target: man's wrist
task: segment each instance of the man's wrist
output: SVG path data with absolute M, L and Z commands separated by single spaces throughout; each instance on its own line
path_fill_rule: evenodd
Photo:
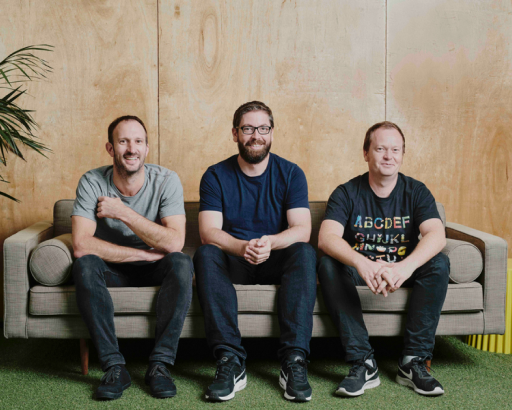
M 128 225 L 129 224 L 133 223 L 133 218 L 136 217 L 140 216 L 140 215 L 127 206 L 123 204 L 124 206 L 123 210 L 120 215 L 118 215 L 117 219 Z

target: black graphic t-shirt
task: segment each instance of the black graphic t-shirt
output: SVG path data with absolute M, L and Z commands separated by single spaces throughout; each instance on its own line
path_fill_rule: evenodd
M 344 226 L 343 238 L 349 243 L 352 248 L 372 260 L 382 259 L 387 262 L 398 262 L 406 258 L 415 248 L 419 240 L 419 227 L 424 221 L 434 218 L 440 218 L 433 196 L 423 183 L 399 173 L 396 186 L 387 198 L 380 198 L 374 193 L 369 184 L 369 174 L 365 173 L 336 188 L 329 198 L 324 219 L 337 221 Z

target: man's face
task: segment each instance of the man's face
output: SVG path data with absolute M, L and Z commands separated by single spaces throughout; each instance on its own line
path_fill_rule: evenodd
M 251 126 L 253 127 L 266 126 L 271 127 L 269 117 L 267 113 L 263 111 L 251 111 L 243 115 L 238 129 L 232 128 L 233 141 L 238 143 L 239 153 L 243 160 L 250 164 L 257 164 L 263 161 L 267 156 L 270 150 L 273 138 L 273 128 L 267 135 L 261 135 L 258 130 L 254 130 L 254 134 L 248 135 L 243 133 L 241 127 Z
M 399 132 L 393 128 L 392 129 L 378 128 L 373 134 L 368 152 L 364 152 L 364 156 L 365 160 L 368 164 L 370 174 L 377 177 L 389 177 L 397 175 L 402 164 L 403 160 L 403 139 Z
M 143 166 L 146 157 L 149 151 L 149 147 L 146 141 L 146 134 L 143 127 L 136 121 L 132 120 L 120 122 L 113 131 L 113 144 L 107 143 L 106 147 L 109 154 L 114 160 L 114 166 L 119 174 L 125 177 L 133 175 L 139 172 Z

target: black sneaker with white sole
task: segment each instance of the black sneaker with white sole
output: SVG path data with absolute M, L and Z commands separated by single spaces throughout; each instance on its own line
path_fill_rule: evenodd
M 397 373 L 396 380 L 399 384 L 410 387 L 416 392 L 422 395 L 431 396 L 435 396 L 444 394 L 444 390 L 442 386 L 429 372 L 430 369 L 427 367 L 425 362 L 427 358 L 416 357 L 406 364 L 402 365 L 402 358 L 399 359 L 398 371 Z
M 299 402 L 303 402 L 310 401 L 312 397 L 312 389 L 308 381 L 307 370 L 307 366 L 308 362 L 300 355 L 292 353 L 286 357 L 286 358 L 283 362 L 279 378 L 279 384 L 285 391 L 284 396 L 287 400 Z
M 225 401 L 234 398 L 235 393 L 245 388 L 247 383 L 247 378 L 246 374 L 245 363 L 241 365 L 238 357 L 234 355 L 222 356 L 217 362 L 217 368 L 214 381 L 208 388 L 205 397 L 212 401 Z
M 362 395 L 366 389 L 374 388 L 380 385 L 380 382 L 378 368 L 375 360 L 369 358 L 373 352 L 373 350 L 366 354 L 364 358 L 356 361 L 353 363 L 348 375 L 339 385 L 335 393 L 340 396 L 353 397 Z M 371 365 L 366 362 L 367 360 L 371 360 L 372 364 Z

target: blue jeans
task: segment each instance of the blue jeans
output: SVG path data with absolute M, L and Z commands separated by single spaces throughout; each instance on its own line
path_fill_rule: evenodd
M 449 260 L 446 255 L 439 253 L 419 268 L 403 283 L 402 287 L 412 288 L 412 292 L 409 302 L 404 339 L 404 346 L 403 355 L 426 357 L 431 358 L 435 341 L 435 335 L 447 291 L 449 276 Z M 345 265 L 329 256 L 325 256 L 320 260 L 318 274 L 321 287 L 325 302 L 332 319 L 338 330 L 346 354 L 345 361 L 350 362 L 363 358 L 371 349 L 367 330 L 364 323 L 361 303 L 355 286 L 367 286 L 355 268 Z M 384 297 L 378 294 L 374 297 Z
M 125 364 L 125 360 L 119 350 L 114 323 L 114 307 L 108 287 L 134 287 L 161 286 L 157 296 L 156 315 L 155 346 L 148 360 L 174 364 L 179 340 L 185 318 L 191 303 L 193 270 L 190 257 L 185 254 L 177 252 L 167 255 L 159 261 L 144 265 L 107 263 L 96 255 L 86 255 L 76 260 L 73 266 L 73 274 L 76 290 L 78 308 L 87 327 L 92 340 L 98 352 L 99 360 L 103 371 L 115 364 Z
M 259 265 L 252 265 L 243 258 L 229 255 L 213 245 L 204 245 L 197 250 L 194 257 L 197 290 L 205 321 L 205 328 L 207 341 L 214 354 L 220 349 L 230 351 L 245 360 L 247 355 L 241 344 L 241 336 L 238 326 L 238 309 L 237 296 L 233 284 L 253 285 L 258 284 L 281 284 L 278 291 L 277 310 L 281 334 L 280 340 L 281 344 L 278 355 L 281 360 L 288 349 L 298 349 L 309 355 L 309 345 L 312 333 L 312 315 L 316 297 L 316 254 L 311 245 L 304 243 L 296 243 L 284 249 L 272 251 L 268 260 Z

